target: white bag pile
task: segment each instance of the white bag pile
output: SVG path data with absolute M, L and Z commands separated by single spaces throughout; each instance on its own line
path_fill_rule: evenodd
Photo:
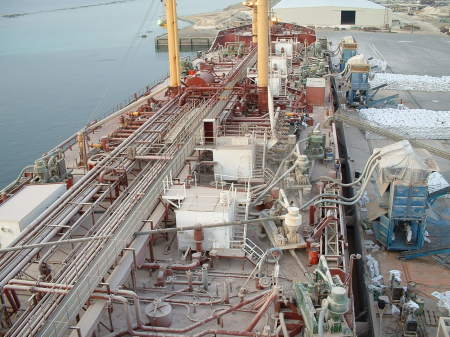
M 428 187 L 428 192 L 431 193 L 438 191 L 450 185 L 447 181 L 442 175 L 442 174 L 438 172 L 434 172 L 429 175 L 427 179 Z
M 450 111 L 437 111 L 422 109 L 414 109 L 402 108 L 400 105 L 400 108 L 371 108 L 359 110 L 360 116 L 368 121 L 400 134 L 413 138 L 424 139 L 450 139 Z
M 373 87 L 387 83 L 387 87 L 384 89 L 399 90 L 423 91 L 428 92 L 445 92 L 450 91 L 450 76 L 435 77 L 424 75 L 410 75 L 387 73 L 376 73 L 373 79 L 370 80 L 371 87 Z

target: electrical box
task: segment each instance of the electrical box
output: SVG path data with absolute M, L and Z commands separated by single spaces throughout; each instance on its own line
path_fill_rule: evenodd
M 308 78 L 306 82 L 306 94 L 307 104 L 315 106 L 323 106 L 325 103 L 325 94 L 326 80 L 323 78 Z

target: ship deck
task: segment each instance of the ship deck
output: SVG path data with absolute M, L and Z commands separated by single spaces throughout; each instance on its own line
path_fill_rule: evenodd
M 249 70 L 254 70 L 257 52 L 251 42 L 250 26 L 222 31 L 215 43 L 220 51 L 204 55 L 198 67 L 216 71 L 177 95 L 166 91 L 167 82 L 162 83 L 125 108 L 83 130 L 81 138 L 71 137 L 64 146 L 67 167 L 73 171 L 75 185 L 17 238 L 17 246 L 97 236 L 96 240 L 14 251 L 0 256 L 0 262 L 5 266 L 0 273 L 7 308 L 5 337 L 36 336 L 164 336 L 177 337 L 214 335 L 292 337 L 304 332 L 317 335 L 313 320 L 323 319 L 319 312 L 331 293 L 337 288 L 344 293 L 344 311 L 333 317 L 342 329 L 332 336 L 356 336 L 355 313 L 362 317 L 367 309 L 377 318 L 373 297 L 369 295 L 369 307 L 355 309 L 353 303 L 371 292 L 352 293 L 351 280 L 367 285 L 371 281 L 352 270 L 355 256 L 347 235 L 346 209 L 335 201 L 344 191 L 336 184 L 319 181 L 324 176 L 341 179 L 341 161 L 348 159 L 351 170 L 360 171 L 373 149 L 391 143 L 388 139 L 368 134 L 352 126 L 342 125 L 345 142 L 339 138 L 340 126 L 329 119 L 334 111 L 329 79 L 325 81 L 324 103 L 313 106 L 306 104 L 300 92 L 304 88 L 293 80 L 296 90 L 280 80 L 281 91 L 292 93 L 277 96 L 277 126 L 270 120 L 274 111 L 260 111 L 259 91 Z M 432 336 L 436 325 L 437 307 L 431 292 L 448 290 L 450 272 L 429 257 L 406 262 L 398 260 L 398 253 L 364 247 L 363 256 L 370 254 L 379 261 L 381 273 L 387 281 L 389 270 L 402 270 L 402 285 L 414 286 L 425 302 L 428 315 L 427 333 Z M 422 38 L 403 34 L 357 33 L 362 49 L 382 51 L 393 70 L 406 71 L 399 50 L 406 57 Z M 428 228 L 432 246 L 450 239 L 447 199 L 439 199 L 432 207 Z M 299 75 L 304 45 L 315 40 L 314 31 L 303 27 L 280 23 L 273 30 L 275 38 L 300 39 L 291 71 Z M 408 107 L 446 108 L 450 98 L 440 93 L 425 94 L 408 91 L 399 93 Z M 316 128 L 324 137 L 323 151 L 331 149 L 332 157 L 320 156 L 305 165 L 308 140 Z M 395 318 L 386 314 L 384 335 L 395 336 L 399 329 Z M 232 227 L 231 231 L 215 232 L 215 239 L 204 239 L 211 224 Z M 300 296 L 292 286 L 300 284 L 311 290 L 307 301 L 299 304 Z M 326 191 L 334 199 L 305 206 L 305 202 Z M 248 157 L 228 153 L 226 158 L 214 157 L 216 151 L 237 151 L 255 151 Z M 314 122 L 292 133 L 295 122 L 305 116 Z M 360 243 L 375 242 L 372 232 L 361 230 Z M 450 170 L 449 161 L 435 157 L 445 176 Z M 246 172 L 247 164 L 237 168 L 230 163 L 251 160 L 251 173 Z M 442 52 L 438 37 L 429 47 L 438 54 Z M 448 148 L 448 141 L 425 140 L 430 144 Z M 286 211 L 295 215 L 297 206 L 301 214 L 288 224 Z M 375 186 L 369 183 L 368 198 L 377 198 Z M 337 39 L 347 32 L 329 32 L 327 36 Z M 226 165 L 235 170 L 234 175 L 221 174 Z M 432 61 L 430 72 L 446 66 Z M 193 212 L 179 222 L 177 216 L 180 212 Z M 361 229 L 359 221 L 351 229 L 353 234 Z M 421 48 L 418 57 L 424 56 L 430 50 Z M 192 235 L 187 243 L 181 239 L 184 234 Z M 393 46 L 410 46 L 393 51 Z M 270 137 L 278 136 L 278 142 L 271 142 Z M 243 46 L 234 42 L 242 37 Z M 372 324 L 377 336 L 377 324 Z M 356 264 L 364 266 L 364 259 Z

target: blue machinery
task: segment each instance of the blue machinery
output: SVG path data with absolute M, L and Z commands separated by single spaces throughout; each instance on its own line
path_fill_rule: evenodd
M 367 99 L 368 93 L 370 89 L 369 78 L 369 72 L 370 68 L 368 64 L 359 63 L 361 64 L 348 64 L 348 73 L 346 77 L 348 83 L 350 84 L 350 88 L 347 92 L 346 97 L 347 103 L 351 106 L 367 106 Z
M 389 250 L 413 250 L 422 248 L 424 244 L 425 230 L 426 224 L 425 219 L 426 215 L 428 194 L 427 186 L 413 186 L 403 185 L 397 182 L 391 184 L 388 216 L 381 216 L 378 222 L 375 222 L 373 227 L 376 239 Z
M 348 89 L 346 93 L 346 101 L 349 106 L 356 107 L 374 107 L 379 105 L 388 103 L 398 96 L 397 94 L 377 99 L 373 99 L 381 88 L 385 87 L 388 84 L 383 84 L 376 87 L 370 87 L 369 81 L 370 65 L 365 62 L 362 57 L 356 56 L 348 62 L 343 76 L 347 84 Z
M 357 44 L 353 37 L 346 37 L 341 41 L 340 45 L 341 51 L 341 57 L 339 65 L 339 71 L 341 72 L 345 69 L 347 62 L 349 59 L 357 54 Z
M 371 67 L 364 59 L 363 55 L 357 55 L 357 44 L 353 37 L 345 37 L 340 44 L 341 56 L 339 65 L 339 69 L 346 84 L 346 101 L 349 106 L 354 107 L 373 107 L 390 102 L 399 95 L 388 96 L 375 100 L 374 98 L 380 89 L 386 86 L 386 84 L 371 88 L 369 82 L 369 78 Z

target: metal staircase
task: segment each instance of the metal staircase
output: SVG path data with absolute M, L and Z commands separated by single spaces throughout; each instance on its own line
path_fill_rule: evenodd
M 244 245 L 242 246 L 242 250 L 243 250 L 247 259 L 256 265 L 261 262 L 265 254 L 263 250 L 255 243 L 248 238 L 245 238 Z
M 265 149 L 265 146 L 261 144 L 257 144 L 255 150 L 255 166 L 253 170 L 253 179 L 261 179 L 265 182 L 271 181 L 273 179 L 274 173 L 267 167 L 265 162 L 266 160 L 266 153 L 264 153 Z
M 230 248 L 240 249 L 243 247 L 245 239 L 246 233 L 246 231 L 245 226 L 233 226 L 232 231 L 232 241 L 230 244 Z M 235 216 L 236 220 L 245 220 L 246 216 L 247 202 L 238 202 L 236 205 L 235 212 Z
M 240 221 L 249 219 L 249 205 L 251 201 L 250 183 L 247 183 L 247 195 L 245 201 L 237 201 L 235 207 L 235 219 Z M 241 250 L 244 245 L 247 234 L 247 224 L 242 226 L 232 226 L 232 242 L 230 242 L 230 248 L 237 249 Z

